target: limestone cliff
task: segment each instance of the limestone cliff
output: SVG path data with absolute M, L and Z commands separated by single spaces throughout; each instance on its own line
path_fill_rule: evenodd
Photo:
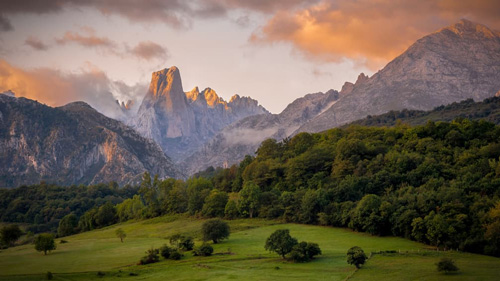
M 188 92 L 184 92 L 179 71 L 176 66 L 153 73 L 150 87 L 139 109 L 136 119 L 131 124 L 142 135 L 155 141 L 161 146 L 165 153 L 177 161 L 183 160 L 206 143 L 225 127 L 232 123 L 248 116 L 260 114 L 269 114 L 258 102 L 248 97 L 233 96 L 228 103 L 223 99 L 211 88 L 206 88 L 201 93 L 197 87 Z
M 180 178 L 185 177 L 155 143 L 141 136 L 132 129 L 120 122 L 104 116 L 83 102 L 77 102 L 56 108 L 49 107 L 32 100 L 0 94 L 0 187 L 12 187 L 24 184 L 32 184 L 44 181 L 65 185 L 76 184 L 90 184 L 115 181 L 121 185 L 139 183 L 145 170 L 163 177 L 175 177 Z

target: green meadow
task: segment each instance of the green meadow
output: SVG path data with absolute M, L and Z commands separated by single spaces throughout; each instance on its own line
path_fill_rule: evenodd
M 148 220 L 127 222 L 105 228 L 62 238 L 68 242 L 60 245 L 60 238 L 56 239 L 57 249 L 46 256 L 34 250 L 33 245 L 26 245 L 10 248 L 0 252 L 0 280 L 43 280 L 47 271 L 53 272 L 55 280 L 215 280 L 416 280 L 497 280 L 500 273 L 500 259 L 491 257 L 466 253 L 450 252 L 436 252 L 425 245 L 401 238 L 389 237 L 378 237 L 345 229 L 328 227 L 294 224 L 282 224 L 277 221 L 253 219 L 230 220 L 231 234 L 229 239 L 214 245 L 214 255 L 210 257 L 194 257 L 191 252 L 186 252 L 181 260 L 177 261 L 160 259 L 159 263 L 148 265 L 136 265 L 147 249 L 168 244 L 168 236 L 179 233 L 193 236 L 200 245 L 200 231 L 203 220 L 178 215 L 160 217 Z M 282 260 L 277 254 L 268 252 L 264 248 L 265 239 L 274 231 L 283 228 L 290 229 L 290 234 L 300 241 L 318 242 L 323 254 L 310 263 L 294 263 Z M 354 266 L 346 264 L 346 251 L 353 246 L 361 246 L 367 254 L 380 251 L 398 251 L 392 254 L 375 254 L 369 259 L 364 267 L 356 271 Z M 446 275 L 436 271 L 435 263 L 443 256 L 449 256 L 456 260 L 460 273 Z M 122 228 L 127 234 L 123 244 L 115 235 L 116 228 Z

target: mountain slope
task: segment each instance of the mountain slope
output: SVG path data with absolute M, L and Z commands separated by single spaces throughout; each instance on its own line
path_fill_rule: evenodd
M 144 136 L 154 140 L 161 146 L 165 153 L 177 161 L 184 159 L 208 141 L 223 128 L 234 122 L 251 115 L 262 114 L 270 114 L 256 101 L 247 97 L 233 96 L 228 103 L 220 98 L 213 89 L 207 88 L 200 93 L 197 87 L 189 92 L 184 92 L 179 70 L 175 66 L 153 73 L 150 86 L 137 113 L 137 117 L 131 125 Z
M 268 138 L 272 138 L 280 140 L 288 137 L 298 128 L 308 120 L 319 114 L 336 102 L 339 98 L 339 92 L 332 90 L 325 93 L 319 93 L 309 94 L 301 98 L 297 99 L 286 107 L 280 114 L 264 114 L 248 117 L 232 124 L 226 127 L 209 142 L 182 162 L 184 169 L 190 174 L 204 169 L 210 166 L 226 166 L 234 164 L 243 159 L 245 155 L 253 155 L 262 141 Z
M 435 107 L 470 98 L 481 100 L 495 95 L 500 89 L 500 33 L 491 30 L 485 26 L 463 20 L 452 26 L 444 28 L 419 40 L 411 46 L 402 54 L 373 76 L 355 83 L 349 91 L 339 101 L 326 111 L 308 122 L 296 131 L 316 132 L 342 125 L 367 116 L 380 114 L 393 110 L 411 109 L 420 110 L 429 110 Z
M 359 119 L 345 126 L 356 124 L 364 126 L 393 126 L 400 122 L 414 126 L 415 125 L 421 125 L 425 124 L 429 121 L 445 121 L 450 122 L 457 118 L 466 118 L 472 120 L 485 120 L 498 125 L 500 124 L 500 97 L 492 97 L 479 102 L 475 102 L 471 99 L 456 103 L 437 107 L 430 111 L 409 110 L 393 111 L 375 116 L 369 116 L 363 119 Z
M 121 185 L 140 181 L 143 171 L 149 171 L 162 177 L 183 177 L 183 174 L 179 172 L 156 144 L 140 136 L 133 130 L 120 122 L 104 116 L 83 102 L 77 102 L 56 108 L 49 107 L 32 100 L 0 94 L 0 187 L 9 187 L 37 183 L 43 180 L 65 185 L 76 184 L 89 184 L 112 181 L 116 181 Z

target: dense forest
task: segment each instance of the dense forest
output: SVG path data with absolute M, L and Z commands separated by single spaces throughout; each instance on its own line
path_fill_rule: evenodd
M 430 111 L 408 110 L 407 109 L 400 111 L 391 111 L 387 113 L 375 116 L 369 116 L 366 118 L 355 121 L 348 125 L 379 126 L 394 126 L 396 123 L 401 122 L 412 125 L 423 125 L 430 121 L 443 121 L 452 122 L 456 117 L 466 118 L 472 120 L 485 120 L 496 124 L 500 124 L 500 97 L 492 97 L 476 103 L 473 99 L 468 99 L 461 102 L 455 102 L 446 106 L 444 105 L 437 107 Z
M 500 256 L 500 127 L 485 121 L 472 121 L 460 118 L 450 122 L 429 122 L 425 125 L 412 127 L 402 123 L 390 128 L 354 126 L 333 129 L 317 134 L 302 133 L 280 142 L 270 139 L 264 141 L 258 149 L 255 157 L 248 156 L 238 164 L 226 169 L 209 168 L 186 181 L 171 179 L 162 180 L 145 173 L 137 194 L 126 193 L 130 197 L 114 206 L 110 203 L 91 209 L 82 215 L 77 213 L 61 222 L 71 221 L 68 233 L 93 229 L 118 221 L 151 217 L 172 213 L 187 213 L 194 216 L 235 218 L 240 217 L 259 217 L 301 223 L 344 227 L 377 235 L 395 235 L 418 241 L 444 249 L 454 249 Z M 23 195 L 28 192 L 24 186 L 25 192 L 17 191 L 17 197 L 7 191 L 3 191 L 0 209 L 6 220 L 18 221 L 17 215 L 29 217 L 26 211 L 18 211 L 15 217 L 11 211 L 14 200 L 26 200 L 26 206 L 30 206 L 31 200 Z M 117 194 L 122 190 L 112 190 Z M 127 197 L 114 195 L 120 199 Z M 9 199 L 3 198 L 9 193 Z
M 33 232 L 54 231 L 58 226 L 60 220 L 65 216 L 71 213 L 79 217 L 92 208 L 101 206 L 108 202 L 117 204 L 137 193 L 137 188 L 128 186 L 121 188 L 115 183 L 101 184 L 86 186 L 83 185 L 63 187 L 43 182 L 37 185 L 23 186 L 12 189 L 0 189 L 0 221 L 7 222 L 16 222 L 29 224 L 28 230 Z

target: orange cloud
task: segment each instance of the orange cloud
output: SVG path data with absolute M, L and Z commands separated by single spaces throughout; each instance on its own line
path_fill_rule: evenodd
M 317 4 L 297 11 L 282 11 L 277 13 L 263 26 L 252 34 L 250 41 L 256 43 L 268 43 L 283 42 L 292 44 L 295 48 L 307 56 L 321 60 L 334 61 L 339 61 L 346 58 L 365 64 L 373 68 L 378 68 L 401 53 L 417 39 L 444 26 L 457 22 L 460 18 L 465 17 L 487 24 L 494 28 L 500 27 L 500 1 L 494 0 L 462 1 L 442 0 L 438 1 L 430 0 L 412 1 L 398 0 L 393 1 L 385 0 L 360 0 L 356 1 L 344 0 L 332 1 L 324 0 Z
M 84 101 L 102 113 L 110 117 L 120 119 L 124 117 L 120 109 L 117 105 L 116 100 L 112 93 L 113 89 L 119 89 L 123 95 L 121 100 L 133 99 L 138 94 L 129 92 L 133 90 L 143 89 L 143 87 L 129 87 L 121 81 L 111 81 L 104 72 L 94 68 L 88 69 L 79 74 L 73 74 L 63 73 L 57 70 L 46 68 L 40 68 L 27 71 L 13 66 L 5 61 L 0 59 L 0 92 L 11 90 L 18 96 L 29 98 L 46 104 L 52 106 L 61 106 L 74 101 Z
M 77 32 L 67 31 L 62 38 L 56 38 L 56 42 L 61 45 L 69 43 L 75 43 L 87 47 L 95 47 L 114 48 L 116 44 L 111 40 L 105 37 L 99 37 L 95 35 L 95 30 L 89 27 L 85 27 L 81 29 L 88 35 L 82 35 Z

